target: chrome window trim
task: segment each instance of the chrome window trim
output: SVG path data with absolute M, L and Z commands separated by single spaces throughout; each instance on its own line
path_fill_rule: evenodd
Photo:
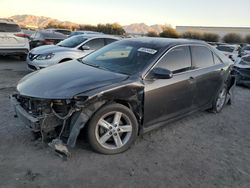
M 215 54 L 206 44 L 182 44 L 180 45 L 176 45 L 168 49 L 154 64 L 142 77 L 143 79 L 144 80 L 152 70 L 163 58 L 164 57 L 172 50 L 178 47 L 185 47 L 200 46 L 205 47 L 210 51 L 212 55 Z M 176 73 L 172 75 L 174 76 L 179 75 L 185 73 L 194 72 L 192 71 L 200 70 L 212 67 L 216 65 L 215 63 L 213 66 L 212 66 L 201 68 L 190 70 L 180 73 Z M 192 54 L 191 48 L 190 47 L 191 62 L 191 66 L 193 65 Z M 213 61 L 214 63 L 214 59 L 213 57 Z M 221 62 L 223 63 L 222 60 Z

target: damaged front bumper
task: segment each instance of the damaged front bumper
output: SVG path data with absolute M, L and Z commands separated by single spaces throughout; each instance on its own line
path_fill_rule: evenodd
M 15 94 L 14 96 L 10 96 L 10 99 L 12 104 L 14 108 L 15 113 L 15 117 L 17 117 L 24 123 L 26 127 L 30 128 L 32 131 L 36 132 L 40 131 L 40 122 L 39 118 L 34 117 L 27 112 L 21 105 L 17 100 L 15 97 Z
M 70 118 L 76 110 L 75 108 L 71 108 L 64 114 L 62 111 L 58 112 L 58 106 L 54 110 L 52 100 L 39 100 L 21 96 L 16 94 L 11 96 L 10 97 L 11 102 L 15 112 L 15 117 L 19 118 L 25 125 L 27 127 L 33 131 L 31 132 L 39 133 L 40 137 L 42 138 L 42 142 L 50 140 L 49 146 L 55 150 L 60 156 L 64 154 L 67 158 L 71 155 L 66 145 L 62 140 L 62 136 L 67 138 L 68 134 L 66 133 L 70 130 L 65 126 L 70 124 Z M 42 105 L 45 103 L 47 105 Z
M 61 155 L 63 154 L 67 157 L 71 156 L 68 150 L 68 147 L 74 147 L 79 134 L 81 130 L 86 124 L 95 111 L 106 102 L 104 101 L 98 101 L 92 102 L 85 104 L 86 98 L 82 97 L 78 100 L 60 100 L 38 99 L 30 97 L 20 96 L 22 95 L 15 94 L 10 97 L 15 113 L 15 117 L 17 117 L 29 128 L 34 132 L 39 133 L 39 135 L 42 139 L 42 142 L 49 140 L 49 146 L 51 147 Z

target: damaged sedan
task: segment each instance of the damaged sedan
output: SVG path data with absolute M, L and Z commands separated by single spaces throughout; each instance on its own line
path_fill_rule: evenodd
M 117 154 L 125 151 L 133 144 L 137 136 L 179 118 L 196 111 L 209 109 L 216 113 L 220 112 L 225 104 L 231 102 L 234 79 L 231 75 L 232 62 L 218 51 L 201 41 L 178 39 L 144 38 L 128 39 L 113 43 L 83 58 L 60 64 L 29 74 L 20 81 L 17 86 L 17 93 L 11 97 L 15 108 L 16 114 L 34 132 L 44 140 L 49 140 L 51 145 L 56 145 L 55 149 L 62 148 L 63 152 L 67 152 L 67 147 L 74 147 L 81 130 L 87 131 L 89 144 L 95 151 L 105 154 Z

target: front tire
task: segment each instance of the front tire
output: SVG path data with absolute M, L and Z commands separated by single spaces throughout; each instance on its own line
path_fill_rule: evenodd
M 138 125 L 137 120 L 135 116 L 131 110 L 125 106 L 120 104 L 110 104 L 106 105 L 96 112 L 90 121 L 88 127 L 88 137 L 89 143 L 94 150 L 100 153 L 105 154 L 117 154 L 125 151 L 130 148 L 136 139 L 138 131 Z

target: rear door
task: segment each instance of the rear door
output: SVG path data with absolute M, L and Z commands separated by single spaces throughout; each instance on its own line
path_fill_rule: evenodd
M 20 27 L 16 24 L 2 23 L 0 23 L 0 48 L 4 48 L 4 47 L 8 48 L 13 47 L 24 47 L 26 45 L 27 39 L 23 37 L 17 36 L 20 34 L 22 34 Z
M 196 81 L 196 90 L 194 99 L 194 103 L 196 107 L 201 107 L 211 103 L 218 91 L 222 85 L 223 81 L 223 77 L 222 76 L 224 73 L 224 65 L 222 62 L 208 47 L 204 46 L 191 46 L 192 60 L 192 68 L 195 70 L 193 76 Z
M 173 71 L 173 77 L 169 79 L 151 79 L 146 77 L 145 82 L 144 122 L 145 127 L 151 126 L 154 124 L 159 123 L 165 121 L 169 119 L 188 112 L 192 109 L 194 88 L 195 88 L 195 81 L 192 77 L 192 72 L 190 72 L 191 66 L 191 57 L 190 50 L 189 46 L 180 46 L 173 49 L 164 56 L 155 67 L 157 68 L 159 67 L 167 69 Z

